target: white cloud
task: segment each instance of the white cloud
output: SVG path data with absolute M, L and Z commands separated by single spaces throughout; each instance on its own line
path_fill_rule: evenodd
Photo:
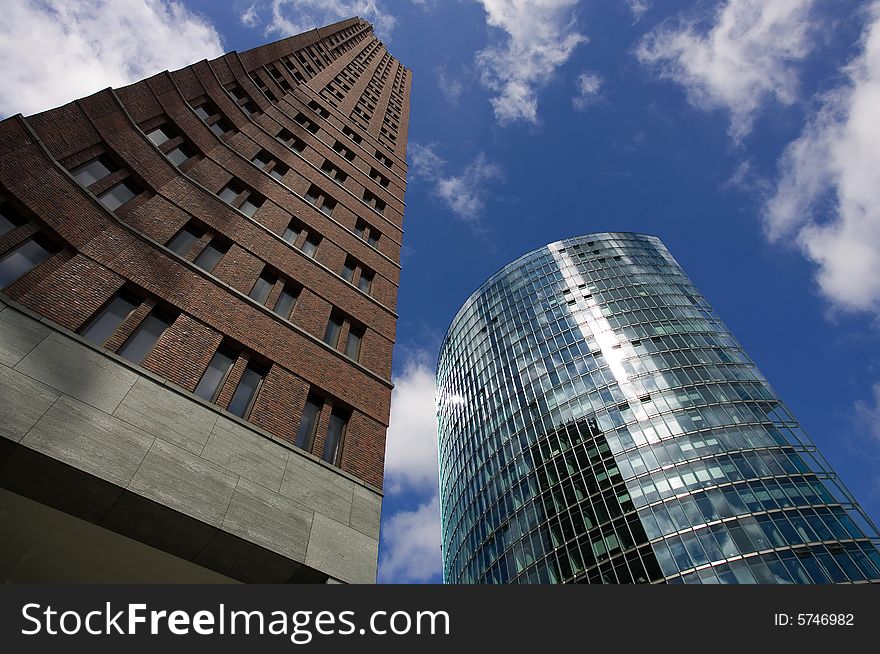
M 856 421 L 864 431 L 868 435 L 878 444 L 880 444 L 880 383 L 872 385 L 872 399 L 869 401 L 860 400 L 855 403 L 855 415 Z
M 625 0 L 627 6 L 635 22 L 639 22 L 644 15 L 646 13 L 651 9 L 652 5 L 651 0 Z
M 446 100 L 453 105 L 457 104 L 463 90 L 463 84 L 460 78 L 449 76 L 445 66 L 441 66 L 436 69 L 438 85 Z
M 446 173 L 446 163 L 434 150 L 433 146 L 424 146 L 414 143 L 409 146 L 411 165 L 410 171 L 413 178 L 425 180 L 433 184 L 432 194 L 443 202 L 454 214 L 474 227 L 478 227 L 478 219 L 485 206 L 488 184 L 502 177 L 502 169 L 495 163 L 488 161 L 484 153 L 479 154 L 457 175 Z
M 574 10 L 579 0 L 477 0 L 485 8 L 487 24 L 504 32 L 506 36 L 503 43 L 492 45 L 476 54 L 476 63 L 482 84 L 495 95 L 491 100 L 496 119 L 502 124 L 523 121 L 535 124 L 539 122 L 537 107 L 537 91 L 545 85 L 556 69 L 567 61 L 577 46 L 588 41 L 587 37 L 577 31 Z
M 880 312 L 880 120 L 880 1 L 875 1 L 867 12 L 868 22 L 862 37 L 863 50 L 845 68 L 847 80 L 823 96 L 816 112 L 811 116 L 799 138 L 789 144 L 779 163 L 780 173 L 774 192 L 763 207 L 767 234 L 771 241 L 793 240 L 818 268 L 817 280 L 820 291 L 836 309 Z
M 359 16 L 372 23 L 376 34 L 381 38 L 388 39 L 396 23 L 394 16 L 390 14 L 378 0 L 272 0 L 271 19 L 266 29 L 266 34 L 275 34 L 283 37 L 296 34 L 355 16 Z
M 436 493 L 430 500 L 411 511 L 401 511 L 383 520 L 382 535 L 383 545 L 379 563 L 378 578 L 379 583 L 414 583 L 430 581 L 442 572 L 441 543 L 441 527 L 438 495 Z
M 246 26 L 255 28 L 259 21 L 258 13 L 256 7 L 256 3 L 249 6 L 240 16 L 240 22 Z
M 581 111 L 585 110 L 600 99 L 601 95 L 601 88 L 603 84 L 603 79 L 599 74 L 591 72 L 582 72 L 577 79 L 578 94 L 572 98 L 572 104 L 576 109 Z
M 99 0 L 88 2 L 73 0 L 10 0 L 3 3 L 3 18 L 0 24 L 0 115 L 28 114 L 48 109 L 111 86 L 121 86 L 162 71 L 182 67 L 204 58 L 219 56 L 223 51 L 219 34 L 208 20 L 186 9 L 181 3 L 164 0 Z
M 637 46 L 636 55 L 643 64 L 653 66 L 661 77 L 672 80 L 684 87 L 691 104 L 703 110 L 726 110 L 730 116 L 730 136 L 738 142 L 749 133 L 756 115 L 762 106 L 771 100 L 787 106 L 796 101 L 798 93 L 798 63 L 808 55 L 815 39 L 811 10 L 815 0 L 728 0 L 716 8 L 711 15 L 702 17 L 712 24 L 708 30 L 701 29 L 705 20 L 683 19 L 666 22 L 645 36 Z
M 435 376 L 427 353 L 417 353 L 410 355 L 403 367 L 402 373 L 394 378 L 389 429 L 387 433 L 385 470 L 386 486 L 391 492 L 399 492 L 405 489 L 417 490 L 436 489 L 438 482 L 438 451 L 435 394 Z

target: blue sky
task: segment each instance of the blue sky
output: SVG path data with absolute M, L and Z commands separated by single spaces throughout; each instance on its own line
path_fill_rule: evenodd
M 101 88 L 232 49 L 239 50 L 357 13 L 373 22 L 392 53 L 413 70 L 408 189 L 393 401 L 379 581 L 438 582 L 440 566 L 432 370 L 442 334 L 464 299 L 493 272 L 522 253 L 558 239 L 590 231 L 633 230 L 660 235 L 874 519 L 880 522 L 880 71 L 880 0 L 291 0 L 85 3 L 12 1 L 0 33 L 4 63 L 0 114 L 45 108 Z M 29 47 L 83 63 L 72 76 L 56 80 L 27 60 Z

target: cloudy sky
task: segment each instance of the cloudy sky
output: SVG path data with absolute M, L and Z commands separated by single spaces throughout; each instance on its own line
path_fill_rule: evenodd
M 0 115 L 32 113 L 111 85 L 118 85 L 233 49 L 240 50 L 355 14 L 370 20 L 393 54 L 414 71 L 402 282 L 379 576 L 380 582 L 438 582 L 440 563 L 432 368 L 443 332 L 465 298 L 490 274 L 520 254 L 555 240 L 589 231 L 632 230 L 660 235 L 874 518 L 880 520 L 880 162 L 880 0 L 253 0 L 171 2 L 167 0 L 6 0 L 0 30 Z

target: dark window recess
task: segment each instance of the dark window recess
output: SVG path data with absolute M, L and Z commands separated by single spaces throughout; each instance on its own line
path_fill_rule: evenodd
M 344 352 L 347 356 L 357 361 L 360 353 L 361 345 L 365 331 L 363 327 L 360 326 L 350 325 L 348 334 L 346 338 L 346 342 Z
M 249 417 L 263 381 L 266 373 L 265 369 L 253 363 L 249 363 L 244 372 L 236 388 L 227 410 L 231 413 L 245 419 Z
M 347 178 L 347 174 L 338 168 L 329 160 L 326 159 L 322 165 L 321 170 L 330 177 L 339 183 L 343 183 Z
M 173 237 L 166 244 L 169 249 L 180 255 L 185 257 L 190 251 L 197 241 L 204 236 L 205 230 L 192 225 L 187 225 L 182 229 Z
M 305 150 L 306 145 L 304 141 L 295 136 L 291 131 L 283 127 L 276 136 L 277 139 L 296 152 L 301 153 Z
M 274 286 L 278 280 L 278 275 L 269 270 L 264 269 L 255 283 L 249 295 L 253 299 L 259 303 L 264 304 L 268 298 Z
M 328 431 L 324 444 L 322 458 L 333 465 L 338 465 L 343 447 L 346 429 L 349 417 L 347 413 L 338 408 L 334 408 L 330 417 Z
M 173 323 L 176 317 L 160 309 L 154 309 L 141 323 L 119 350 L 119 354 L 134 363 L 141 364 L 153 348 L 167 328 Z
M 220 137 L 235 130 L 232 123 L 223 115 L 213 102 L 207 101 L 194 108 L 194 111 L 211 130 L 216 135 Z
M 286 283 L 275 303 L 274 312 L 285 319 L 289 319 L 292 311 L 296 303 L 299 293 L 299 289 L 291 283 Z
M 333 312 L 328 321 L 323 340 L 329 345 L 335 349 L 338 345 L 339 337 L 344 321 L 343 315 Z
M 376 168 L 371 168 L 370 173 L 370 177 L 379 184 L 383 187 L 388 187 L 390 183 L 390 180 L 379 172 Z
M 58 248 L 39 235 L 25 241 L 0 258 L 0 289 L 4 289 L 25 275 L 51 256 Z
M 381 234 L 378 230 L 362 220 L 357 220 L 354 232 L 363 240 L 367 241 L 367 243 L 374 247 L 377 247 Z
M 288 224 L 281 238 L 293 246 L 303 230 L 303 226 L 298 220 L 294 219 Z
M 249 116 L 260 113 L 259 108 L 247 94 L 239 85 L 235 84 L 227 88 L 227 93 L 240 108 Z
M 146 133 L 147 138 L 157 147 L 162 145 L 171 139 L 174 135 L 167 125 L 161 125 Z
M 196 258 L 193 263 L 208 272 L 212 272 L 229 248 L 229 244 L 222 242 L 215 237 Z
M 368 190 L 365 190 L 362 200 L 366 204 L 379 213 L 383 215 L 386 208 L 386 203 Z
M 198 154 L 198 150 L 182 136 L 177 128 L 172 122 L 168 121 L 145 131 L 147 137 L 175 166 L 179 166 Z
M 0 236 L 1 236 L 28 222 L 21 214 L 4 199 L 0 198 Z
M 304 242 L 301 249 L 303 253 L 312 258 L 316 256 L 317 250 L 322 238 L 316 234 L 310 233 Z
M 333 198 L 329 196 L 322 190 L 315 185 L 311 185 L 305 197 L 306 200 L 317 208 L 323 213 L 330 216 L 335 208 L 337 203 Z
M 221 346 L 213 356 L 201 379 L 194 392 L 198 396 L 210 402 L 215 402 L 226 379 L 237 357 L 237 353 L 228 348 Z
M 312 447 L 322 406 L 322 400 L 310 392 L 305 404 L 298 429 L 295 445 L 303 450 L 310 451 Z
M 180 166 L 191 158 L 195 156 L 196 152 L 194 148 L 189 144 L 184 142 L 165 153 L 165 156 L 176 166 Z
M 334 151 L 343 156 L 346 160 L 350 161 L 354 161 L 355 157 L 355 153 L 339 141 L 336 141 L 333 147 Z
M 249 217 L 253 217 L 266 199 L 260 194 L 236 178 L 233 178 L 230 182 L 219 191 L 217 195 L 223 200 L 231 205 Z
M 358 144 L 362 143 L 363 138 L 352 129 L 350 127 L 344 126 L 342 130 L 342 133 L 353 141 Z
M 98 345 L 102 345 L 116 332 L 119 327 L 140 304 L 141 300 L 126 292 L 120 292 L 102 307 L 86 324 L 79 332 L 82 337 Z
M 325 119 L 330 117 L 330 111 L 322 106 L 315 100 L 311 100 L 308 105 L 308 107 L 317 113 L 323 118 Z
M 319 126 L 315 123 L 310 120 L 306 115 L 300 112 L 295 116 L 294 120 L 304 128 L 312 134 L 316 134 L 319 130 Z
M 393 164 L 392 160 L 376 149 L 375 155 L 378 161 L 391 170 Z
M 276 159 L 266 150 L 262 150 L 251 160 L 254 165 L 266 172 L 277 180 L 281 181 L 285 174 L 289 171 L 289 167 L 285 164 Z
M 362 269 L 360 277 L 358 280 L 358 288 L 365 293 L 370 294 L 371 292 L 374 273 L 365 269 Z
M 347 257 L 344 263 L 342 272 L 341 276 L 347 281 L 352 282 L 354 277 L 355 271 L 357 267 L 357 262 L 353 259 L 351 257 Z
M 78 183 L 87 188 L 108 176 L 119 169 L 110 159 L 102 155 L 78 167 L 71 170 L 71 174 Z
M 114 211 L 142 192 L 142 189 L 133 181 L 129 179 L 125 179 L 100 195 L 98 199 L 110 212 Z

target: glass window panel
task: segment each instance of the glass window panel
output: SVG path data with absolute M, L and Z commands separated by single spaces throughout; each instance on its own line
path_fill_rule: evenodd
M 195 112 L 203 121 L 207 121 L 209 119 L 210 115 L 207 109 L 206 105 L 203 105 L 195 108 Z
M 345 348 L 345 354 L 351 358 L 356 360 L 358 359 L 364 332 L 359 328 L 350 328 L 347 336 Z
M 179 166 L 190 158 L 191 155 L 187 153 L 182 146 L 178 146 L 167 152 L 166 156 L 175 166 Z
M 219 192 L 218 197 L 226 202 L 231 203 L 239 196 L 240 191 L 235 188 L 231 185 L 227 185 Z
M 130 180 L 125 180 L 116 185 L 101 195 L 98 199 L 109 211 L 114 211 L 141 192 Z
M 248 199 L 247 198 L 239 208 L 240 211 L 249 217 L 253 217 L 263 202 L 256 203 L 252 198 L 255 196 L 251 195 Z
M 71 173 L 78 183 L 85 187 L 88 187 L 100 180 L 105 178 L 117 169 L 109 160 L 104 157 L 99 157 L 75 169 Z
M 5 201 L 0 204 L 0 237 L 13 229 L 26 223 L 27 221 Z
M 212 358 L 195 391 L 196 395 L 208 401 L 213 402 L 216 398 L 225 379 L 235 360 L 236 355 L 228 351 L 222 350 L 218 350 Z
M 302 252 L 308 256 L 314 258 L 320 241 L 319 237 L 313 235 L 309 235 L 302 247 Z
M 347 416 L 337 409 L 333 409 L 330 418 L 328 432 L 325 440 L 322 458 L 326 461 L 334 465 L 338 462 L 347 422 Z
M 262 304 L 264 303 L 270 294 L 277 280 L 276 276 L 263 272 L 254 285 L 249 295 L 253 299 Z
M 167 247 L 182 256 L 186 255 L 197 241 L 204 235 L 204 231 L 188 225 L 179 232 L 168 242 Z
M 301 226 L 293 222 L 291 222 L 287 227 L 284 232 L 282 236 L 283 240 L 291 244 L 294 244 L 300 234 L 302 230 Z
M 276 302 L 274 309 L 275 312 L 286 319 L 289 317 L 294 306 L 298 295 L 296 289 L 286 284 Z
M 36 238 L 32 238 L 23 242 L 0 259 L 0 289 L 4 289 L 33 269 L 45 260 L 52 254 L 49 248 Z
M 110 338 L 138 305 L 139 303 L 136 299 L 127 295 L 121 294 L 115 297 L 90 320 L 81 332 L 81 336 L 94 343 L 102 345 Z
M 227 410 L 234 414 L 245 419 L 249 413 L 254 399 L 257 393 L 264 376 L 261 372 L 249 365 L 246 369 L 238 385 Z
M 306 402 L 301 418 L 296 440 L 296 446 L 307 451 L 311 449 L 314 436 L 317 426 L 319 416 L 321 409 L 321 403 L 319 399 L 310 395 Z
M 356 266 L 353 260 L 349 259 L 346 259 L 343 269 L 342 274 L 343 278 L 347 281 L 352 282 Z
M 225 253 L 226 249 L 222 247 L 214 240 L 206 246 L 204 250 L 195 258 L 194 263 L 208 272 L 213 271 L 217 264 L 222 258 Z
M 335 314 L 329 318 L 323 341 L 335 348 L 338 344 L 339 336 L 343 322 L 342 316 Z
M 119 351 L 120 355 L 137 364 L 141 364 L 164 332 L 170 325 L 172 321 L 166 316 L 158 315 L 154 312 L 149 314 L 122 346 Z
M 221 137 L 225 134 L 227 130 L 223 124 L 223 120 L 213 123 L 210 127 L 211 130 L 216 136 Z
M 171 137 L 166 131 L 166 126 L 160 126 L 147 133 L 147 137 L 154 145 L 159 146 L 168 141 Z
M 370 293 L 372 283 L 373 279 L 373 274 L 362 271 L 361 276 L 358 281 L 358 287 L 364 292 L 368 294 Z

